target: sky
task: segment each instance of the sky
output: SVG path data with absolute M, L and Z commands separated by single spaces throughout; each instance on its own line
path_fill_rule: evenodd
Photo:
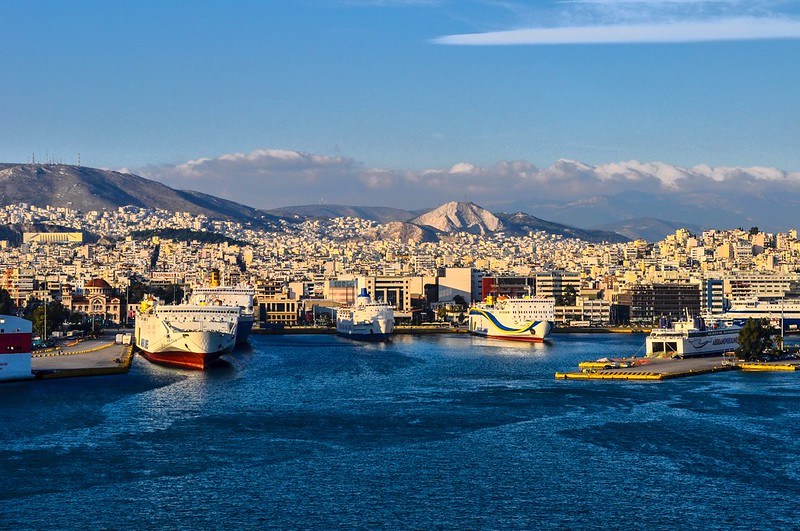
M 0 162 L 57 161 L 86 165 L 134 172 L 178 188 L 200 190 L 262 208 L 325 202 L 423 208 L 443 199 L 478 199 L 489 187 L 497 204 L 518 199 L 527 183 L 542 187 L 537 199 L 573 200 L 609 189 L 593 185 L 613 182 L 615 191 L 643 181 L 627 170 L 671 166 L 684 175 L 711 175 L 702 168 L 746 168 L 756 181 L 766 174 L 758 168 L 778 168 L 774 182 L 787 182 L 794 192 L 800 178 L 800 6 L 796 0 L 538 0 L 275 0 L 227 2 L 185 1 L 0 1 L 0 72 Z M 592 186 L 563 187 L 551 177 L 563 169 L 562 159 L 588 164 L 594 174 Z M 602 181 L 604 172 L 624 162 L 626 178 Z M 681 188 L 656 175 L 658 193 Z

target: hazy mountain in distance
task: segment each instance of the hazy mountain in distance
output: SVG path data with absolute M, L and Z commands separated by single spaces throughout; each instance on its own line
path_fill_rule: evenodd
M 632 240 L 637 239 L 643 239 L 649 242 L 655 242 L 663 240 L 669 234 L 673 234 L 677 229 L 684 228 L 695 234 L 700 234 L 704 229 L 697 225 L 646 217 L 630 219 L 597 227 L 595 229 L 611 231 L 623 235 Z
M 698 227 L 729 228 L 757 226 L 766 227 L 770 230 L 787 230 L 797 223 L 792 217 L 797 206 L 790 199 L 779 194 L 775 197 L 754 195 L 746 196 L 746 189 L 740 197 L 712 193 L 658 194 L 635 191 L 627 191 L 614 195 L 602 195 L 569 202 L 520 201 L 512 203 L 513 208 L 525 211 L 534 211 L 541 216 L 560 223 L 567 223 L 581 227 L 612 227 L 617 223 L 639 218 L 648 218 L 668 221 L 681 220 L 680 224 Z
M 387 223 L 397 221 L 407 221 L 414 217 L 415 213 L 400 209 L 388 207 L 353 206 L 341 205 L 320 204 L 316 205 L 304 205 L 283 207 L 266 211 L 278 217 L 289 218 L 295 217 L 304 219 L 321 218 L 351 217 L 375 221 L 379 223 Z
M 503 213 L 498 213 L 497 217 L 502 221 L 508 230 L 518 235 L 525 235 L 533 231 L 541 231 L 562 236 L 566 238 L 575 238 L 594 243 L 608 242 L 617 243 L 628 241 L 629 237 L 610 230 L 589 230 L 556 223 L 538 218 L 523 212 L 518 212 L 513 214 Z

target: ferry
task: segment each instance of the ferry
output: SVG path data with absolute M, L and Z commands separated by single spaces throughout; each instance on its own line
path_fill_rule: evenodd
M 33 378 L 31 361 L 32 339 L 32 322 L 19 317 L 6 315 L 0 315 L 0 381 L 19 380 Z
M 353 339 L 367 341 L 388 341 L 394 329 L 394 311 L 392 307 L 380 302 L 372 302 L 370 297 L 365 288 L 362 288 L 357 298 L 354 306 L 342 307 L 337 310 L 336 331 L 341 336 Z
M 238 307 L 240 311 L 236 334 L 236 345 L 243 345 L 248 341 L 254 322 L 254 303 L 255 289 L 248 287 L 238 287 L 213 285 L 212 281 L 212 286 L 195 288 L 192 292 L 189 303 L 204 306 L 227 306 Z
M 474 335 L 497 339 L 533 342 L 542 342 L 549 336 L 555 317 L 555 299 L 537 296 L 533 297 L 509 298 L 500 297 L 496 298 L 490 295 L 484 302 L 471 305 L 469 312 L 469 332 Z
M 204 306 L 187 304 L 171 305 L 162 305 L 150 300 L 144 300 L 137 310 L 135 324 L 135 343 L 144 358 L 154 363 L 189 369 L 205 369 L 223 354 L 230 352 L 235 345 L 238 320 L 240 311 L 239 307 L 221 306 Z
M 748 318 L 757 319 L 766 318 L 777 328 L 782 327 L 784 331 L 791 332 L 800 331 L 800 299 L 772 300 L 753 300 L 731 308 L 720 316 L 726 319 L 732 320 L 735 324 L 744 325 Z
M 671 323 L 666 319 L 662 319 L 659 327 L 652 330 L 646 341 L 646 357 L 659 357 L 682 358 L 718 355 L 735 350 L 738 346 L 738 336 L 742 326 L 721 320 L 706 320 L 699 317 L 692 319 L 687 318 L 682 321 Z

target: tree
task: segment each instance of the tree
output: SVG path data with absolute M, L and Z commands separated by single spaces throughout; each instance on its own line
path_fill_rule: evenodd
M 69 316 L 70 311 L 57 301 L 51 301 L 46 306 L 43 304 L 33 310 L 31 318 L 33 325 L 34 332 L 44 337 L 48 337 L 52 331 L 58 329 Z M 45 306 L 47 311 L 46 330 L 45 329 Z
M 752 236 L 759 234 L 759 228 L 756 226 L 749 228 L 749 235 Z
M 738 357 L 745 360 L 751 360 L 759 358 L 774 348 L 774 337 L 777 333 L 770 325 L 769 320 L 761 318 L 760 320 L 748 319 L 743 327 L 739 332 L 738 341 L 739 346 L 736 350 Z
M 574 306 L 576 302 L 577 294 L 575 288 L 571 285 L 567 285 L 563 291 L 563 304 L 569 306 Z
M 4 289 L 0 289 L 0 315 L 16 315 L 17 309 L 16 305 L 10 295 L 8 291 Z
M 462 295 L 459 294 L 454 296 L 453 301 L 456 305 L 462 308 L 466 308 L 468 306 L 466 302 L 466 301 Z

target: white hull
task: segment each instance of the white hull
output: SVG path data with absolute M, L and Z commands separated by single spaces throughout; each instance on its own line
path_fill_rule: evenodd
M 672 328 L 658 328 L 653 330 L 646 340 L 646 356 L 653 357 L 698 357 L 716 355 L 735 350 L 738 346 L 738 336 L 741 326 L 728 326 L 705 328 L 698 328 L 684 322 L 679 322 Z
M 487 303 L 471 306 L 469 313 L 469 330 L 471 334 L 489 338 L 519 341 L 537 342 L 544 341 L 549 335 L 553 325 L 554 315 L 554 300 L 542 298 L 525 298 L 521 299 L 502 299 L 495 301 L 487 298 Z
M 16 353 L 14 354 L 0 354 L 0 381 L 18 380 L 29 379 L 33 378 L 32 370 L 31 357 L 31 353 Z
M 384 340 L 388 338 L 393 331 L 393 320 L 381 319 L 375 319 L 371 321 L 355 323 L 349 320 L 337 320 L 337 333 L 343 336 L 364 339 L 374 338 L 376 340 Z

